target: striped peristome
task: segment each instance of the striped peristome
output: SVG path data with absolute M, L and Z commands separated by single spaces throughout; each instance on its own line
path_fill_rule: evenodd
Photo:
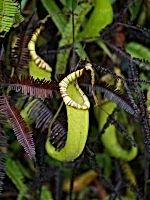
M 52 69 L 49 64 L 44 61 L 39 55 L 37 55 L 35 48 L 36 43 L 39 35 L 44 28 L 43 23 L 45 23 L 45 21 L 46 21 L 48 17 L 46 17 L 42 22 L 40 26 L 40 27 L 37 28 L 33 34 L 30 41 L 29 40 L 28 47 L 29 51 L 32 59 L 38 67 L 43 69 L 49 72 L 53 71 L 52 70 Z
M 82 109 L 84 110 L 89 109 L 90 105 L 89 101 L 87 97 L 84 93 L 79 86 L 77 82 L 76 81 L 75 85 L 80 94 L 82 98 L 84 103 L 82 104 L 84 105 L 79 104 L 73 100 L 71 98 L 67 92 L 67 88 L 69 84 L 70 83 L 74 81 L 78 78 L 83 75 L 84 70 L 89 70 L 91 71 L 92 83 L 94 82 L 94 71 L 93 73 L 92 65 L 89 63 L 87 63 L 84 68 L 76 71 L 70 74 L 66 77 L 59 83 L 60 91 L 62 97 L 65 104 L 73 107 L 78 109 Z

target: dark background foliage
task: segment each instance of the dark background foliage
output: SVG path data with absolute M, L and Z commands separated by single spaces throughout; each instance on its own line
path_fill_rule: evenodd
M 98 7 L 98 1 L 66 0 L 56 1 L 22 0 L 20 1 L 11 1 L 17 4 L 17 8 L 24 18 L 19 24 L 10 26 L 10 31 L 0 32 L 0 152 L 0 198 L 8 200 L 16 199 L 59 200 L 63 199 L 82 200 L 113 200 L 124 199 L 122 200 L 149 199 L 150 192 L 149 188 L 150 142 L 149 104 L 150 64 L 150 2 L 146 0 L 130 0 L 126 1 L 112 0 L 103 3 L 103 9 L 107 11 L 103 17 L 99 11 L 92 19 L 92 15 Z M 88 138 L 82 154 L 72 162 L 61 162 L 51 158 L 46 152 L 45 143 L 49 136 L 50 141 L 57 151 L 61 152 L 65 145 L 67 137 L 67 121 L 66 106 L 61 104 L 62 100 L 58 84 L 67 75 L 76 70 L 84 68 L 86 62 L 92 63 L 96 78 L 94 88 L 98 101 L 97 107 L 93 98 L 90 74 L 86 72 L 77 81 L 91 103 L 90 113 Z M 34 61 L 29 49 L 29 43 L 37 30 L 41 30 L 34 44 L 37 57 Z M 117 107 L 110 112 L 104 105 L 114 102 Z M 87 27 L 90 19 L 93 23 L 94 31 Z M 105 114 L 107 116 L 105 124 L 100 125 Z M 110 133 L 109 138 L 104 139 L 106 133 Z M 110 141 L 116 141 L 112 147 Z M 49 13 L 47 20 L 42 21 Z M 112 9 L 113 14 L 109 11 L 108 7 Z M 131 152 L 136 148 L 137 153 Z M 48 70 L 50 65 L 52 72 Z M 110 127 L 113 127 L 113 132 Z

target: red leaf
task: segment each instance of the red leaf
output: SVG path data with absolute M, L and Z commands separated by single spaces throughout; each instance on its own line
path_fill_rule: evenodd
M 32 137 L 31 132 L 29 129 L 29 128 L 23 119 L 16 107 L 10 105 L 9 101 L 9 97 L 4 95 L 3 95 L 1 96 L 0 97 L 0 112 L 9 120 L 12 127 L 16 136 L 17 136 L 17 139 L 19 142 L 23 147 L 26 152 L 31 159 L 35 160 L 35 150 L 34 143 Z

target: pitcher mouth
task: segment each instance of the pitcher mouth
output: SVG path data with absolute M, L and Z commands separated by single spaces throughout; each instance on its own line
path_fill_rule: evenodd
M 95 76 L 93 68 L 91 63 L 87 63 L 84 68 L 79 70 L 75 71 L 67 76 L 59 83 L 60 91 L 62 97 L 65 104 L 69 106 L 71 106 L 77 109 L 81 109 L 85 110 L 90 108 L 90 103 L 87 97 L 84 93 L 79 86 L 77 82 L 77 78 L 83 75 L 83 74 L 85 70 L 90 70 L 91 72 L 91 76 L 92 92 L 95 101 L 95 103 L 97 99 L 93 91 L 94 91 L 93 88 L 95 80 Z M 83 104 L 80 104 L 73 100 L 69 95 L 67 91 L 67 89 L 69 85 L 69 83 L 73 83 L 71 82 L 75 81 L 75 86 L 78 91 L 80 94 L 83 101 Z

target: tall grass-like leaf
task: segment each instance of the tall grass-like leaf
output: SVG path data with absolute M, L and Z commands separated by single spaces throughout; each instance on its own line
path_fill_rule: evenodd
M 129 7 L 129 10 L 131 14 L 131 19 L 132 21 L 135 20 L 136 16 L 137 18 L 138 12 L 139 12 L 142 5 L 140 4 L 142 4 L 142 0 L 135 0 L 133 4 Z
M 24 183 L 24 177 L 20 169 L 14 159 L 12 159 L 8 157 L 6 161 L 6 173 L 7 175 L 11 180 L 19 191 L 19 194 L 17 199 L 19 200 L 23 200 L 25 195 L 27 191 L 27 187 Z
M 0 3 L 0 32 L 8 32 L 10 28 L 11 28 L 13 24 L 22 22 L 23 20 L 23 18 L 20 13 L 20 6 L 18 2 L 13 0 L 1 0 Z
M 112 7 L 110 1 L 111 0 L 104 0 L 106 1 L 100 0 L 96 0 L 95 2 L 95 6 L 93 12 L 92 12 L 90 17 L 84 28 L 82 34 L 81 32 L 81 37 L 83 38 L 90 37 L 94 37 L 98 36 L 100 31 L 106 26 L 112 22 L 113 16 L 113 12 Z
M 52 19 L 56 25 L 58 29 L 62 34 L 64 30 L 66 25 L 66 20 L 63 14 L 57 5 L 54 0 L 44 0 L 42 1 L 43 5 L 50 15 L 51 15 Z
M 30 158 L 35 160 L 35 152 L 34 143 L 32 138 L 31 131 L 30 132 L 29 128 L 21 116 L 20 113 L 14 106 L 10 105 L 9 100 L 9 98 L 7 96 L 3 95 L 4 96 L 0 96 L 0 112 L 9 120 L 12 127 L 16 136 L 17 136 L 17 139 L 19 142 L 24 148 L 24 149 Z

